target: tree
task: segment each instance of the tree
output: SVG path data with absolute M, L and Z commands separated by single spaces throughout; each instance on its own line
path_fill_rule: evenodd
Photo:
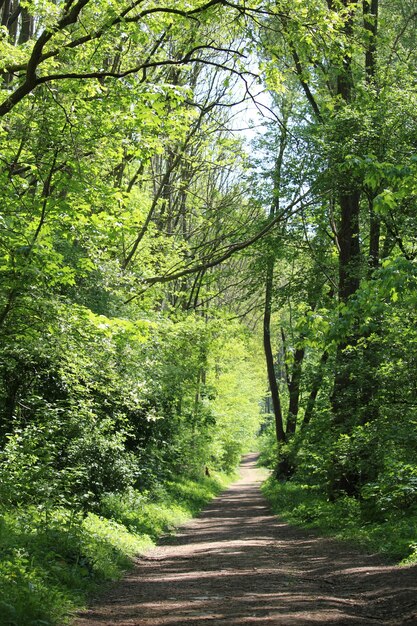
M 299 160 L 310 159 L 314 166 L 304 173 L 304 186 L 308 180 L 314 201 L 309 209 L 303 209 L 304 229 L 298 244 L 307 246 L 309 261 L 303 258 L 304 270 L 313 259 L 317 270 L 325 273 L 325 291 L 338 297 L 326 298 L 329 323 L 326 341 L 314 347 L 316 354 L 312 359 L 309 331 L 294 346 L 285 331 L 283 335 L 293 370 L 285 374 L 288 390 L 284 400 L 296 408 L 300 396 L 303 414 L 293 449 L 299 464 L 304 463 L 306 450 L 321 457 L 321 466 L 332 498 L 343 492 L 360 497 L 365 485 L 378 479 L 384 463 L 373 449 L 385 431 L 381 411 L 386 380 L 382 383 L 380 372 L 384 367 L 383 324 L 378 299 L 369 295 L 382 279 L 381 268 L 392 255 L 410 259 L 410 250 L 394 224 L 400 224 L 415 203 L 410 194 L 405 204 L 407 170 L 410 166 L 407 122 L 408 101 L 415 99 L 406 86 L 406 55 L 412 54 L 409 37 L 413 15 L 408 8 L 396 4 L 380 7 L 378 2 L 305 3 L 289 17 L 284 14 L 268 18 L 260 41 L 268 76 L 275 76 L 275 89 L 294 89 L 294 77 L 298 78 L 298 93 L 303 94 L 308 111 L 304 117 L 304 125 L 289 128 L 298 140 L 292 149 Z M 297 216 L 286 230 L 282 250 L 288 259 L 290 242 L 296 231 Z M 301 360 L 306 368 L 301 380 L 301 397 L 297 390 Z M 397 10 L 401 29 L 392 31 L 393 16 Z M 346 460 L 346 441 L 352 446 L 351 461 Z M 323 293 L 316 283 L 316 296 L 323 307 Z M 336 279 L 331 259 L 337 255 L 338 275 Z M 329 392 L 329 374 L 334 367 L 333 390 Z M 301 327 L 305 308 L 296 315 Z M 288 149 L 286 160 L 290 162 L 293 154 Z M 294 316 L 294 303 L 292 299 L 288 303 Z M 371 310 L 365 303 L 367 298 L 372 300 Z M 304 294 L 305 306 L 312 299 Z M 393 178 L 387 188 L 389 170 Z M 317 369 L 309 374 L 311 363 Z M 320 240 L 328 245 L 316 247 Z M 391 73 L 395 64 L 396 77 Z M 398 126 L 393 130 L 394 117 Z M 294 171 L 293 180 L 299 181 Z
M 246 166 L 241 143 L 226 129 L 234 105 L 233 80 L 252 76 L 239 64 L 244 54 L 231 45 L 240 27 L 223 29 L 227 16 L 238 9 L 221 2 L 172 8 L 141 2 L 124 7 L 85 3 L 15 5 L 16 17 L 12 17 L 10 3 L 3 3 L 5 64 L 3 70 L 3 125 L 5 140 L 1 158 L 2 189 L 0 323 L 2 334 L 2 359 L 0 365 L 1 442 L 10 453 L 21 457 L 28 471 L 42 470 L 41 441 L 48 439 L 49 458 L 44 461 L 56 476 L 54 497 L 80 498 L 79 507 L 96 508 L 104 491 L 123 489 L 147 475 L 150 483 L 166 478 L 176 468 L 193 473 L 210 461 L 210 449 L 202 444 L 214 438 L 212 411 L 204 393 L 211 344 L 209 321 L 216 314 L 216 298 L 230 287 L 214 268 L 227 260 L 229 277 L 235 260 L 230 258 L 269 230 L 258 205 L 249 202 L 245 188 L 237 184 L 237 166 L 242 173 Z M 52 476 L 45 471 L 38 491 L 27 495 L 36 501 Z M 195 444 L 195 458 L 186 465 L 185 451 L 189 443 Z M 102 462 L 89 466 L 84 459 L 100 458 Z

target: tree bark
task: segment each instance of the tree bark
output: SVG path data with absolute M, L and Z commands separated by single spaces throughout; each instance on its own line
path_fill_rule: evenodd
M 292 369 L 291 376 L 289 383 L 289 406 L 286 427 L 286 435 L 290 436 L 294 434 L 296 430 L 299 409 L 300 389 L 302 370 L 302 366 L 305 353 L 305 348 L 297 348 L 294 355 L 294 361 Z
M 275 260 L 273 253 L 269 252 L 269 256 L 267 260 L 265 287 L 265 300 L 263 324 L 263 339 L 269 384 L 274 412 L 276 438 L 278 443 L 287 441 L 284 429 L 282 409 L 280 398 L 279 389 L 276 377 L 274 360 L 271 342 L 271 323 L 272 301 L 273 283 Z M 275 163 L 273 186 L 273 198 L 269 214 L 270 219 L 274 219 L 279 212 L 280 200 L 281 173 L 284 155 L 287 140 L 286 127 L 287 118 L 282 127 L 277 157 Z M 286 119 L 286 115 L 284 111 L 284 116 Z
M 360 282 L 360 240 L 359 235 L 360 191 L 355 188 L 354 174 L 352 170 L 346 186 L 342 185 L 339 193 L 340 213 L 340 222 L 337 236 L 339 249 L 339 281 L 338 296 L 340 304 L 346 304 L 351 296 L 358 290 Z M 335 374 L 333 390 L 331 400 L 334 424 L 340 427 L 347 433 L 350 429 L 350 423 L 357 407 L 357 395 L 356 382 L 352 377 L 352 368 L 355 356 L 346 350 L 347 345 L 356 343 L 355 331 L 352 329 L 351 336 L 340 342 L 337 349 Z M 337 80 L 337 94 L 345 104 L 349 105 L 352 99 L 353 80 L 351 56 L 345 55 Z M 343 32 L 347 37 L 352 36 L 353 14 L 348 18 Z M 351 0 L 344 0 L 343 3 L 346 8 L 351 4 Z
M 274 413 L 276 438 L 278 442 L 285 442 L 286 438 L 283 425 L 283 421 L 282 410 L 278 385 L 276 378 L 271 340 L 271 322 L 272 300 L 273 277 L 274 267 L 274 258 L 268 259 L 266 280 L 265 287 L 265 300 L 263 326 L 263 339 L 269 385 Z
M 312 417 L 315 404 L 317 396 L 320 390 L 322 384 L 324 372 L 324 368 L 328 360 L 328 353 L 329 352 L 325 351 L 322 356 L 319 364 L 318 369 L 314 378 L 308 399 L 301 428 L 305 428 L 310 422 Z

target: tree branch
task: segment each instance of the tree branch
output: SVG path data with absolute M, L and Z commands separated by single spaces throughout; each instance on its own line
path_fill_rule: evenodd
M 244 250 L 258 241 L 271 231 L 274 226 L 277 225 L 298 203 L 300 206 L 296 212 L 304 209 L 304 207 L 316 202 L 317 198 L 308 203 L 303 203 L 303 200 L 311 193 L 310 189 L 290 203 L 278 214 L 271 220 L 259 231 L 254 235 L 242 241 L 229 245 L 224 253 L 211 260 L 203 261 L 195 265 L 189 266 L 177 271 L 172 271 L 168 270 L 166 274 L 141 279 L 148 286 L 125 301 L 126 305 L 144 293 L 150 286 L 160 283 L 166 283 L 191 274 L 217 266 L 227 260 L 238 252 Z

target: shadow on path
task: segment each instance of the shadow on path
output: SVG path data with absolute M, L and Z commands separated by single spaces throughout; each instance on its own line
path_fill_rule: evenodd
M 400 568 L 385 565 L 379 557 L 365 555 L 343 543 L 319 537 L 314 533 L 289 526 L 272 515 L 258 487 L 264 473 L 255 467 L 256 455 L 246 455 L 241 466 L 241 479 L 210 504 L 199 517 L 180 529 L 178 534 L 137 560 L 136 568 L 99 603 L 81 614 L 74 626 L 210 626 L 273 625 L 298 626 L 312 624 L 341 625 L 417 625 L 417 567 Z

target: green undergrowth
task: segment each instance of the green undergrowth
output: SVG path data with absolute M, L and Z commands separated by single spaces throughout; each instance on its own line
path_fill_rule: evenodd
M 108 494 L 102 500 L 99 511 L 82 516 L 64 508 L 33 507 L 0 509 L 0 626 L 48 626 L 69 623 L 71 613 L 83 606 L 88 595 L 105 582 L 119 578 L 132 564 L 132 556 L 142 552 L 153 545 L 157 539 L 199 512 L 202 507 L 223 490 L 232 478 L 219 474 L 198 481 L 180 480 L 159 487 L 152 493 L 141 493 L 132 489 L 124 494 Z
M 262 491 L 271 504 L 273 512 L 289 522 L 307 528 L 316 528 L 323 534 L 345 540 L 354 541 L 356 545 L 360 545 L 367 551 L 382 553 L 395 560 L 404 563 L 417 563 L 417 510 L 409 510 L 405 512 L 398 510 L 389 512 L 381 519 L 377 521 L 369 521 L 361 503 L 357 499 L 350 497 L 342 497 L 333 502 L 329 502 L 323 493 L 314 487 L 293 482 L 281 483 L 271 477 L 263 484 Z

